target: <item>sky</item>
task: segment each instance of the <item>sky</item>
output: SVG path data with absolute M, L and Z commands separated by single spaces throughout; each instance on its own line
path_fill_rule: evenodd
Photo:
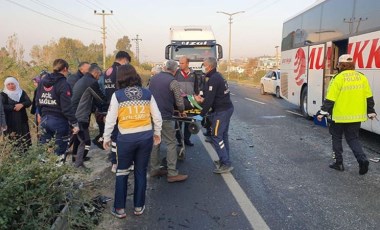
M 138 33 L 140 40 L 140 62 L 148 61 L 159 62 L 164 60 L 164 53 L 165 47 L 169 42 L 169 30 L 171 26 L 200 25 L 212 26 L 217 42 L 223 46 L 225 60 L 228 56 L 229 16 L 215 12 L 220 11 L 231 13 L 242 11 L 246 12 L 234 15 L 232 27 L 231 58 L 251 58 L 266 55 L 275 55 L 277 46 L 281 45 L 282 24 L 287 19 L 297 14 L 316 2 L 316 0 L 193 0 L 189 1 L 177 0 L 0 0 L 0 7 L 3 11 L 0 15 L 0 47 L 4 47 L 9 36 L 17 34 L 20 44 L 25 48 L 25 59 L 29 58 L 30 49 L 34 45 L 44 45 L 53 40 L 57 40 L 62 37 L 66 37 L 80 40 L 86 45 L 93 42 L 102 43 L 101 27 L 102 23 L 102 17 L 94 14 L 94 10 L 100 11 L 104 9 L 106 13 L 113 11 L 112 16 L 106 16 L 107 38 L 107 53 L 111 53 L 115 48 L 116 40 L 126 35 L 132 40 Z M 136 47 L 133 41 L 132 52 Z

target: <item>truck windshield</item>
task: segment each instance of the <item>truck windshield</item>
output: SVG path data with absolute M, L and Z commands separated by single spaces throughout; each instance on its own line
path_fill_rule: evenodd
M 177 46 L 173 47 L 172 52 L 172 59 L 177 60 L 182 56 L 187 56 L 190 60 L 191 61 L 203 61 L 204 58 L 209 57 L 216 57 L 216 46 L 214 45 L 212 46 Z

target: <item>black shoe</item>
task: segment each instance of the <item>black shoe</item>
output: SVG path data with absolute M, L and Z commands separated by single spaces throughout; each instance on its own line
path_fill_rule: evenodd
M 368 171 L 369 162 L 368 160 L 364 160 L 366 161 L 359 162 L 359 174 L 362 175 L 366 174 Z
M 207 136 L 205 138 L 205 142 L 213 143 L 212 142 L 212 141 L 211 137 Z
M 344 171 L 344 167 L 343 164 L 339 164 L 335 162 L 335 163 L 330 164 L 329 167 L 336 170 L 340 171 Z
M 103 137 L 97 137 L 93 139 L 92 142 L 92 143 L 98 147 L 99 148 L 104 150 L 103 145 Z
M 203 132 L 203 135 L 206 136 L 211 136 L 211 133 L 207 132 Z
M 87 157 L 87 156 L 83 158 L 83 161 L 89 161 L 90 159 L 90 157 Z
M 184 142 L 186 146 L 194 146 L 194 144 L 189 140 L 185 140 Z

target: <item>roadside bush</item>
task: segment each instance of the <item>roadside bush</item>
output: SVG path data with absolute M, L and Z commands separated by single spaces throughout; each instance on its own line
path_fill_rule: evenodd
M 82 200 L 81 193 L 86 191 L 76 188 L 73 175 L 74 171 L 68 166 L 64 165 L 60 167 L 56 166 L 57 157 L 51 152 L 52 148 L 46 145 L 39 145 L 33 146 L 24 154 L 20 154 L 18 150 L 12 149 L 9 144 L 3 148 L 0 158 L 0 229 L 49 229 L 59 215 L 64 206 L 68 203 L 72 204 L 77 203 L 76 205 L 87 202 Z M 89 214 L 78 209 L 69 209 L 71 213 L 67 213 L 70 228 L 75 228 L 72 226 L 86 226 L 85 229 L 89 229 L 93 227 L 93 223 L 88 216 Z

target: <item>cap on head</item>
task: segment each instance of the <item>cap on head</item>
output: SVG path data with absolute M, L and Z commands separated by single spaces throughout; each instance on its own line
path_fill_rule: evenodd
M 344 54 L 340 56 L 338 60 L 339 63 L 348 63 L 353 62 L 353 59 L 351 55 L 347 54 Z

